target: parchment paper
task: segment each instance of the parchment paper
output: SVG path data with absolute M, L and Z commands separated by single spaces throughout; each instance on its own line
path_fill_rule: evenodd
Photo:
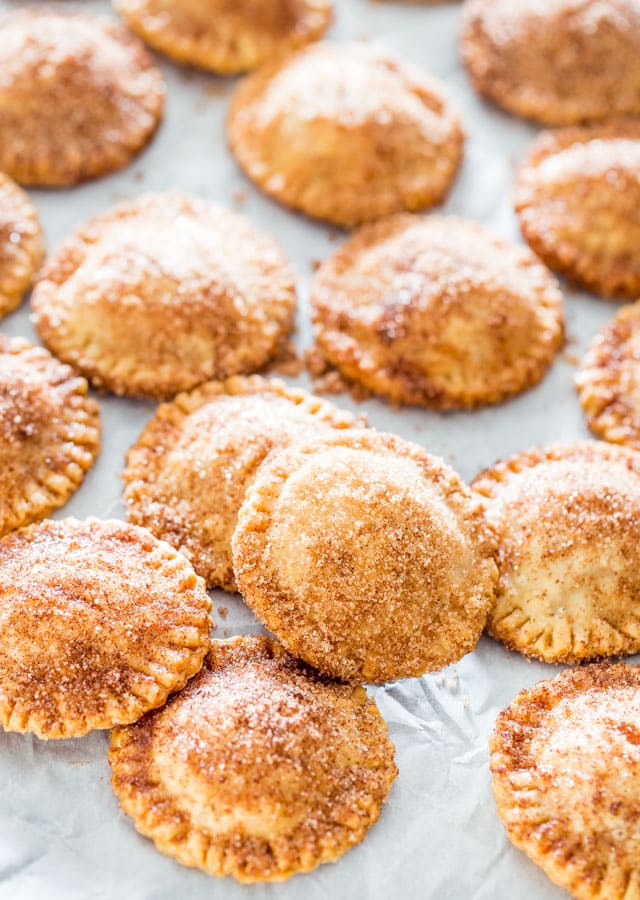
M 379 822 L 363 842 L 339 861 L 282 885 L 243 887 L 230 880 L 222 882 L 183 867 L 156 852 L 119 809 L 110 786 L 106 733 L 95 733 L 83 739 L 45 743 L 31 736 L 0 734 L 0 900 L 107 900 L 223 899 L 306 900 L 361 898 L 368 900 L 514 900 L 552 900 L 566 896 L 509 844 L 495 812 L 488 769 L 487 739 L 497 714 L 521 689 L 558 670 L 529 662 L 485 637 L 475 652 L 443 673 L 372 689 L 396 745 L 400 774 Z M 232 206 L 238 190 L 247 193 L 241 211 L 281 242 L 295 265 L 300 279 L 299 346 L 310 343 L 306 301 L 312 261 L 323 259 L 337 246 L 328 229 L 285 211 L 259 194 L 239 173 L 226 147 L 223 125 L 227 102 L 235 82 L 181 69 L 161 60 L 169 86 L 166 121 L 149 149 L 123 173 L 69 191 L 33 191 L 51 248 L 75 226 L 119 200 L 147 191 L 176 187 Z M 337 17 L 329 36 L 337 40 L 364 39 L 379 41 L 443 79 L 462 111 L 468 137 L 464 167 L 445 209 L 485 223 L 495 234 L 519 240 L 509 195 L 515 167 L 537 129 L 486 106 L 473 94 L 456 52 L 460 3 L 431 6 L 361 0 L 336 0 Z M 588 437 L 572 382 L 575 367 L 560 358 L 540 387 L 504 405 L 472 414 L 439 415 L 420 410 L 393 411 L 378 401 L 356 406 L 348 397 L 336 398 L 343 406 L 366 411 L 373 426 L 393 431 L 444 457 L 467 479 L 498 458 L 537 444 Z M 151 404 L 102 397 L 104 447 L 94 470 L 60 515 L 124 516 L 120 475 L 124 454 L 154 410 Z M 615 312 L 615 305 L 566 290 L 566 308 L 571 354 L 581 355 L 593 333 Z M 218 619 L 218 635 L 262 630 L 239 599 L 216 592 L 213 603 L 230 608 L 227 620 Z M 34 338 L 27 304 L 0 324 L 2 332 Z M 109 3 L 78 0 L 69 6 L 109 13 Z M 1 10 L 25 5 L 0 0 Z

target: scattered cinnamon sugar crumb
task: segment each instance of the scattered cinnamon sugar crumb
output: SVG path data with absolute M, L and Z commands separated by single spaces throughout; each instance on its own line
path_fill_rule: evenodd
M 247 192 L 244 190 L 238 190 L 233 193 L 232 197 L 232 201 L 235 207 L 242 207 L 246 203 L 247 199 Z
M 563 361 L 570 365 L 575 366 L 579 365 L 579 357 L 574 353 L 568 352 L 570 351 L 565 351 L 562 355 Z
M 331 395 L 349 393 L 356 402 L 363 402 L 371 397 L 371 393 L 364 386 L 349 382 L 338 370 L 333 368 L 327 360 L 320 348 L 315 345 L 306 349 L 304 355 L 304 364 L 312 379 L 313 389 L 316 394 L 325 395 Z
M 302 371 L 305 365 L 303 360 L 298 354 L 295 346 L 292 341 L 288 340 L 282 344 L 278 354 L 269 367 L 269 372 L 294 377 L 299 375 Z
M 322 264 L 322 261 L 317 259 L 310 260 L 310 264 L 311 270 L 316 273 Z
M 217 607 L 217 611 L 220 617 L 224 620 L 226 619 L 228 615 L 228 611 L 229 611 L 227 607 L 221 605 Z
M 223 629 L 223 633 L 224 637 L 228 637 L 232 634 L 232 630 L 228 628 Z

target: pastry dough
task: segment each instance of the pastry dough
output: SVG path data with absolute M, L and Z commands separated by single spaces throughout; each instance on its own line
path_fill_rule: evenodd
M 188 562 L 168 544 L 156 540 L 148 531 L 121 522 L 69 519 L 37 523 L 0 539 L 0 724 L 8 731 L 31 732 L 42 738 L 78 737 L 92 730 L 135 721 L 148 710 L 163 704 L 170 693 L 180 689 L 200 668 L 209 646 L 211 600 Z
M 332 0 L 114 0 L 115 9 L 126 19 L 129 26 L 155 49 L 166 54 L 177 62 L 196 66 L 223 74 L 235 74 L 257 67 L 272 57 L 304 45 L 320 37 L 330 24 L 332 16 Z
M 495 585 L 494 543 L 472 495 L 450 468 L 415 445 L 389 434 L 353 431 L 290 447 L 263 464 L 243 503 L 232 540 L 234 568 L 239 589 L 249 606 L 290 651 L 328 675 L 350 681 L 381 682 L 425 673 L 457 660 L 474 648 L 486 623 Z
M 478 475 L 472 486 L 484 499 L 487 518 L 497 532 L 499 580 L 496 601 L 487 625 L 490 633 L 511 648 L 549 663 L 575 663 L 584 660 L 640 652 L 640 569 L 637 564 L 640 539 L 640 453 L 598 442 L 583 442 L 521 453 Z
M 26 193 L 19 188 L 10 178 L 0 172 L 0 319 L 16 308 L 31 285 L 32 279 L 42 260 L 44 253 L 44 246 L 41 228 L 37 212 Z
M 640 800 L 640 668 L 623 664 L 613 665 L 593 665 L 568 671 L 521 693 L 499 717 L 491 742 L 491 766 L 498 811 L 511 841 L 537 863 L 555 883 L 569 891 L 578 900 L 636 900 L 640 895 L 640 830 L 637 823 Z
M 91 468 L 100 448 L 100 422 L 98 405 L 88 394 L 88 384 L 67 366 L 58 362 L 45 350 L 19 338 L 13 339 L 0 335 L 0 536 L 45 516 L 64 504 L 81 483 L 87 471 Z
M 605 297 L 635 299 L 640 295 L 640 122 L 628 120 L 588 127 L 564 129 L 544 134 L 535 142 L 520 171 L 515 190 L 515 204 L 523 235 L 536 253 L 551 267 L 581 285 Z
M 418 404 L 444 410 L 499 402 L 541 381 L 563 341 L 562 296 L 554 279 L 529 251 L 493 237 L 477 224 L 450 217 L 399 215 L 361 228 L 318 270 L 311 288 L 316 340 L 324 357 L 350 379 L 396 404 Z
M 84 13 L 42 7 L 7 12 L 0 16 L 0 168 L 17 181 L 29 185 L 52 186 L 70 185 L 108 173 L 125 165 L 138 154 L 154 133 L 163 115 L 165 88 L 163 77 L 138 39 L 127 30 L 111 20 Z
M 347 228 L 403 210 L 425 209 L 444 200 L 462 159 L 463 133 L 456 113 L 441 93 L 441 86 L 425 74 L 381 50 L 356 44 L 342 46 L 321 42 L 267 66 L 242 81 L 233 98 L 228 123 L 230 145 L 242 169 L 258 186 L 283 204 L 308 215 Z
M 209 203 L 174 192 L 147 195 L 98 216 L 61 244 L 46 262 L 32 297 L 36 328 L 45 343 L 62 359 L 80 370 L 96 386 L 120 394 L 166 397 L 191 388 L 206 380 L 259 369 L 275 356 L 292 323 L 296 297 L 293 273 L 275 242 L 258 232 L 246 219 Z
M 640 450 L 640 301 L 621 308 L 613 320 L 606 324 L 593 340 L 576 379 L 581 402 L 588 418 L 588 425 L 595 434 L 612 443 L 621 444 Z
M 232 566 L 231 538 L 246 491 L 264 458 L 276 449 L 286 447 L 293 441 L 353 426 L 357 421 L 354 416 L 297 388 L 289 388 L 280 381 L 255 377 L 235 377 L 223 382 L 209 382 L 159 408 L 154 418 L 148 423 L 138 441 L 129 451 L 124 476 L 130 521 L 144 526 L 182 551 L 211 587 L 220 586 L 229 591 L 237 590 Z
M 640 115 L 640 3 L 635 0 L 475 0 L 467 0 L 463 8 L 462 52 L 475 87 L 480 93 L 512 113 L 552 125 L 566 125 L 627 115 Z
M 214 643 L 200 674 L 161 710 L 149 715 L 135 725 L 114 730 L 110 754 L 114 788 L 126 813 L 132 816 L 139 832 L 153 839 L 158 849 L 183 863 L 219 876 L 231 875 L 243 882 L 279 881 L 338 858 L 360 841 L 378 817 L 397 770 L 385 723 L 364 689 L 326 680 L 287 654 L 278 644 L 266 637 L 242 637 Z

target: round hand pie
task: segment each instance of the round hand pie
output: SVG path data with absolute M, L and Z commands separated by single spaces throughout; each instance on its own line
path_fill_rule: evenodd
M 495 603 L 487 624 L 490 633 L 511 648 L 549 663 L 574 663 L 588 659 L 640 652 L 640 453 L 596 442 L 583 442 L 519 454 L 480 474 L 471 485 L 484 499 L 487 519 L 497 532 L 499 580 Z
M 196 66 L 223 74 L 235 74 L 257 67 L 270 58 L 319 38 L 331 22 L 332 14 L 332 0 L 114 0 L 115 9 L 124 17 L 131 28 L 153 47 L 178 62 Z
M 425 209 L 443 200 L 455 176 L 462 157 L 463 134 L 456 114 L 441 94 L 441 86 L 420 71 L 402 63 L 385 52 L 360 45 L 336 45 L 321 42 L 266 66 L 242 81 L 233 98 L 228 123 L 230 145 L 242 169 L 264 191 L 291 208 L 342 227 L 350 227 L 403 210 Z
M 401 214 L 361 228 L 319 269 L 312 286 L 312 303 L 316 340 L 324 357 L 348 378 L 395 403 L 417 404 L 440 409 L 452 409 L 499 402 L 537 383 L 544 376 L 563 340 L 562 296 L 554 279 L 529 251 L 493 237 L 476 224 L 455 218 Z
M 138 441 L 129 451 L 124 476 L 130 521 L 144 526 L 182 551 L 211 587 L 220 586 L 232 592 L 236 589 L 232 565 L 231 538 L 245 494 L 261 463 L 268 454 L 297 440 L 353 426 L 357 421 L 354 416 L 299 389 L 289 388 L 279 381 L 254 376 L 250 378 L 235 377 L 224 382 L 210 382 L 159 407 L 155 417 L 148 423 Z
M 88 394 L 88 384 L 67 366 L 57 361 L 45 350 L 22 339 L 13 339 L 0 335 L 0 536 L 45 516 L 64 504 L 81 483 L 87 471 L 91 468 L 100 448 L 100 422 L 98 405 Z
M 46 262 L 32 297 L 36 328 L 46 344 L 62 359 L 81 371 L 94 386 L 127 395 L 170 396 L 207 380 L 260 369 L 276 354 L 291 325 L 296 299 L 293 273 L 275 242 L 256 231 L 247 220 L 223 209 L 174 192 L 147 195 L 96 217 L 63 242 Z
M 589 666 L 568 671 L 522 692 L 499 717 L 491 742 L 491 766 L 498 811 L 511 841 L 537 863 L 555 883 L 569 891 L 578 900 L 635 900 L 640 894 L 640 831 L 638 827 L 638 809 L 640 802 L 640 668 L 623 664 Z
M 640 302 L 621 307 L 613 320 L 606 324 L 592 342 L 576 380 L 581 402 L 587 415 L 589 428 L 599 436 L 613 443 L 626 445 L 640 451 Z
M 634 299 L 640 296 L 640 121 L 619 121 L 611 124 L 561 130 L 544 134 L 535 142 L 520 171 L 515 190 L 515 204 L 523 235 L 536 253 L 551 267 L 577 283 L 605 297 Z
M 158 849 L 183 863 L 219 876 L 232 875 L 242 882 L 279 881 L 334 860 L 360 841 L 378 817 L 397 770 L 384 721 L 363 688 L 329 681 L 289 656 L 277 643 L 265 637 L 244 637 L 213 644 L 202 670 L 180 694 L 174 696 L 163 709 L 149 715 L 135 725 L 114 730 L 110 754 L 114 788 L 126 813 L 132 816 L 139 832 L 153 839 Z
M 248 605 L 290 651 L 328 675 L 350 681 L 379 682 L 424 674 L 461 658 L 474 648 L 484 627 L 493 596 L 496 575 L 493 541 L 487 531 L 477 503 L 452 469 L 417 446 L 387 434 L 354 431 L 290 447 L 263 464 L 243 503 L 232 541 L 234 567 L 238 587 Z
M 467 0 L 463 8 L 462 52 L 474 85 L 479 92 L 512 113 L 553 125 L 571 124 L 628 115 L 640 115 L 640 0 Z
M 12 180 L 0 172 L 0 319 L 16 308 L 31 285 L 32 279 L 42 260 L 44 253 L 44 244 L 37 212 L 26 193 L 19 188 Z
M 23 184 L 47 186 L 70 185 L 108 173 L 127 164 L 149 141 L 162 118 L 165 89 L 163 77 L 140 42 L 126 29 L 107 19 L 88 14 L 41 7 L 0 14 L 0 169 Z
M 163 704 L 171 692 L 179 690 L 200 668 L 209 646 L 211 600 L 188 562 L 179 553 L 144 530 L 118 521 L 70 520 L 40 522 L 0 539 L 0 725 L 9 731 L 31 732 L 44 739 L 78 737 L 92 730 L 134 721 L 147 711 Z

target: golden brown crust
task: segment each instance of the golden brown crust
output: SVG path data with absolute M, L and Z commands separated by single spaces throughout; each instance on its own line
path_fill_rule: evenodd
M 9 178 L 0 171 L 0 318 L 15 309 L 30 286 L 34 275 L 41 263 L 44 253 L 44 245 L 41 228 L 37 212 L 26 193 Z
M 114 730 L 110 754 L 114 788 L 126 813 L 132 816 L 139 832 L 153 839 L 160 851 L 217 876 L 231 875 L 243 882 L 280 881 L 338 858 L 361 840 L 377 818 L 397 771 L 393 747 L 375 703 L 367 697 L 364 689 L 329 681 L 290 656 L 274 641 L 265 637 L 242 637 L 214 643 L 201 673 L 160 711 L 150 714 L 135 725 Z
M 596 434 L 609 442 L 625 445 L 640 451 L 640 354 L 640 301 L 620 308 L 613 320 L 607 323 L 592 341 L 576 380 L 581 403 L 587 415 L 589 428 Z
M 599 664 L 567 671 L 520 694 L 499 717 L 491 741 L 491 766 L 498 811 L 511 841 L 537 863 L 554 882 L 567 890 L 578 900 L 636 900 L 640 895 L 640 833 L 638 829 L 638 808 L 640 801 L 640 668 L 623 664 L 605 665 Z
M 426 208 L 442 201 L 454 178 L 462 157 L 463 133 L 456 113 L 442 96 L 440 85 L 418 70 L 400 62 L 388 53 L 358 44 L 337 45 L 321 42 L 265 67 L 242 81 L 232 100 L 228 122 L 229 143 L 243 171 L 267 193 L 285 205 L 310 216 L 347 228 L 400 211 Z
M 131 28 L 153 47 L 178 62 L 196 66 L 223 74 L 237 74 L 257 67 L 275 56 L 302 46 L 319 38 L 329 26 L 332 18 L 332 0 L 212 0 L 114 0 L 114 6 Z
M 0 725 L 9 731 L 31 732 L 44 739 L 76 737 L 95 729 L 136 721 L 143 713 L 163 704 L 170 693 L 180 689 L 200 668 L 210 645 L 210 602 L 202 581 L 178 552 L 143 529 L 117 521 L 67 519 L 60 521 L 47 520 L 8 535 L 0 540 Z
M 290 447 L 263 464 L 242 505 L 232 543 L 236 580 L 246 602 L 290 651 L 328 675 L 350 681 L 379 682 L 422 674 L 455 661 L 474 648 L 484 627 L 493 596 L 496 574 L 493 537 L 488 533 L 477 503 L 452 469 L 417 446 L 391 435 L 364 431 L 353 431 Z
M 497 534 L 499 578 L 495 604 L 489 618 L 488 631 L 512 650 L 552 663 L 568 663 L 640 652 L 640 572 L 637 565 L 637 548 L 640 541 L 640 453 L 598 442 L 588 441 L 517 454 L 480 474 L 471 485 L 483 498 L 486 516 Z
M 127 455 L 127 466 L 123 475 L 129 520 L 148 529 L 182 551 L 210 587 L 220 586 L 229 591 L 236 591 L 231 552 L 231 538 L 245 494 L 263 460 L 272 452 L 300 439 L 357 425 L 355 416 L 297 388 L 289 388 L 281 381 L 255 377 L 233 377 L 224 382 L 209 382 L 159 408 Z
M 543 134 L 534 144 L 521 168 L 515 188 L 515 207 L 519 217 L 522 233 L 532 248 L 551 268 L 604 297 L 635 299 L 640 293 L 640 121 L 621 120 L 603 125 L 565 129 Z
M 126 29 L 108 19 L 88 14 L 41 7 L 9 12 L 0 16 L 0 67 L 4 75 L 0 91 L 0 168 L 21 183 L 46 186 L 70 185 L 105 174 L 126 165 L 149 141 L 162 118 L 165 92 L 164 80 L 140 41 Z
M 64 504 L 81 483 L 86 473 L 92 466 L 100 448 L 100 420 L 98 404 L 88 395 L 88 383 L 55 359 L 45 350 L 22 339 L 13 339 L 0 335 L 0 536 L 45 516 Z
M 316 340 L 324 356 L 348 378 L 395 403 L 417 404 L 440 409 L 455 409 L 499 402 L 541 381 L 563 341 L 562 296 L 554 279 L 529 251 L 490 236 L 480 225 L 451 217 L 399 215 L 359 228 L 316 273 L 311 294 Z
M 259 369 L 275 356 L 292 323 L 296 297 L 293 273 L 275 241 L 259 233 L 246 219 L 217 206 L 174 192 L 145 195 L 96 217 L 61 244 L 46 262 L 32 296 L 36 327 L 43 341 L 62 359 L 81 371 L 95 386 L 120 394 L 168 397 L 210 379 Z
M 636 0 L 544 0 L 468 0 L 463 7 L 462 53 L 476 90 L 509 112 L 550 125 L 570 125 L 592 120 L 605 120 L 617 116 L 640 116 L 640 5 Z

